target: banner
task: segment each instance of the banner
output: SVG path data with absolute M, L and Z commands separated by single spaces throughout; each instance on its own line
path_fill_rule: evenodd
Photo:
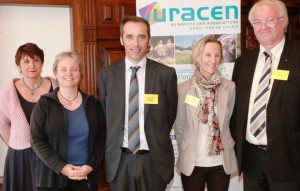
M 224 78 L 231 79 L 235 58 L 240 55 L 240 32 L 241 28 L 240 7 L 240 0 L 212 0 L 206 1 L 184 0 L 159 0 L 155 1 L 151 0 L 136 0 L 136 11 L 138 16 L 142 17 L 149 21 L 151 28 L 151 46 L 148 54 L 148 58 L 152 59 L 176 69 L 178 79 L 178 83 L 188 80 L 194 73 L 194 67 L 191 63 L 191 53 L 194 45 L 201 39 L 207 36 L 210 36 L 219 40 L 223 46 L 224 62 L 219 68 Z M 175 170 L 175 176 L 172 182 L 168 186 L 168 190 L 173 191 L 179 191 L 183 190 L 181 185 L 180 174 Z M 234 191 L 242 190 L 242 182 L 235 174 L 231 180 L 230 186 L 229 190 Z M 178 153 L 176 138 L 173 130 L 171 136 L 175 153 L 175 159 L 177 159 Z

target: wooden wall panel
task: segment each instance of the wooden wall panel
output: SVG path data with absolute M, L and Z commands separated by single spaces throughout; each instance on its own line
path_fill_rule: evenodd
M 102 8 L 103 8 L 102 21 L 105 22 L 113 22 L 114 20 L 115 15 L 114 14 L 114 5 L 112 4 L 104 4 Z
M 125 1 L 127 2 L 122 2 L 120 3 L 119 16 L 119 20 L 121 20 L 127 15 L 136 15 L 136 9 L 135 2 Z
M 90 94 L 97 96 L 97 61 L 97 34 L 96 19 L 96 4 L 95 0 L 82 0 L 82 19 L 84 35 L 83 38 L 83 61 L 85 70 L 84 70 L 83 74 L 83 78 L 81 84 L 81 88 L 83 89 Z
M 97 87 L 97 61 L 96 57 L 97 53 L 96 49 L 97 45 L 96 42 L 85 42 L 84 45 L 84 55 L 83 59 L 85 64 L 84 63 L 84 68 L 83 77 L 81 83 L 81 87 L 83 87 L 83 89 L 89 90 L 89 93 L 93 95 L 97 95 L 98 94 Z
M 104 46 L 102 51 L 103 53 L 104 62 L 104 66 L 102 67 L 106 67 L 109 66 L 109 65 L 121 60 L 124 59 L 125 55 L 123 49 L 113 48 L 104 48 Z
M 286 6 L 289 7 L 300 7 L 300 0 L 283 0 L 281 1 L 285 2 Z
M 99 55 L 99 59 L 98 68 L 105 67 L 117 61 L 124 59 L 124 50 L 119 41 L 120 36 L 119 29 L 119 22 L 127 15 L 136 15 L 135 0 L 129 0 L 125 1 L 119 0 L 96 0 L 97 14 L 97 43 Z

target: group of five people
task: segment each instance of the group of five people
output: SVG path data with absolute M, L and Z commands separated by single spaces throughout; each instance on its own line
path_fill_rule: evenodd
M 20 46 L 16 54 L 16 63 L 22 77 L 14 79 L 0 91 L 0 134 L 9 147 L 6 158 L 3 187 L 4 191 L 80 191 L 97 190 L 99 177 L 98 172 L 101 161 L 105 159 L 106 180 L 110 185 L 111 191 L 164 191 L 174 176 L 174 155 L 170 132 L 174 124 L 179 153 L 176 167 L 181 175 L 183 189 L 187 191 L 204 190 L 206 186 L 209 191 L 222 191 L 228 190 L 231 174 L 237 171 L 243 174 L 245 191 L 300 191 L 300 46 L 287 40 L 284 35 L 288 24 L 288 14 L 284 3 L 278 0 L 260 0 L 250 9 L 249 18 L 260 46 L 251 52 L 236 59 L 232 81 L 223 78 L 218 68 L 224 59 L 222 45 L 218 40 L 207 37 L 198 41 L 192 52 L 192 63 L 195 67 L 195 72 L 190 79 L 177 86 L 176 70 L 147 58 L 151 42 L 150 27 L 148 22 L 140 17 L 130 16 L 123 19 L 120 24 L 120 43 L 125 49 L 125 59 L 99 70 L 99 101 L 79 89 L 79 85 L 83 68 L 79 57 L 73 52 L 62 52 L 56 56 L 53 66 L 53 70 L 56 80 L 50 77 L 41 77 L 41 70 L 44 60 L 44 53 L 37 45 L 30 43 Z

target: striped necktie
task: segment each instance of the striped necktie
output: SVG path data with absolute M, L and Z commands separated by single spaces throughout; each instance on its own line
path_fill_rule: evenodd
M 139 90 L 138 81 L 136 73 L 140 67 L 138 66 L 136 67 L 131 67 L 132 73 L 131 79 L 130 80 L 129 99 L 128 121 L 128 147 L 134 154 L 139 150 L 140 146 L 139 126 Z
M 266 51 L 264 52 L 266 59 L 261 78 L 260 78 L 258 87 L 253 105 L 252 111 L 252 115 L 250 121 L 250 131 L 254 136 L 256 139 L 260 139 L 266 132 L 266 113 L 268 98 L 269 91 L 270 87 L 271 75 L 271 63 L 272 65 L 271 53 L 270 51 Z

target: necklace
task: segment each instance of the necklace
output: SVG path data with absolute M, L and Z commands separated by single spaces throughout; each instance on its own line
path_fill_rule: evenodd
M 34 91 L 41 87 L 41 86 L 43 82 L 43 78 L 41 76 L 40 78 L 41 80 L 40 81 L 36 88 L 31 89 L 26 83 L 24 80 L 24 78 L 22 78 L 22 81 L 26 88 L 30 91 L 31 95 L 34 95 Z
M 60 96 L 69 103 L 68 104 L 68 105 L 72 105 L 72 102 L 77 98 L 79 94 L 78 95 L 78 90 L 76 96 L 72 99 L 70 100 L 64 97 L 60 92 L 61 91 L 58 91 Z

